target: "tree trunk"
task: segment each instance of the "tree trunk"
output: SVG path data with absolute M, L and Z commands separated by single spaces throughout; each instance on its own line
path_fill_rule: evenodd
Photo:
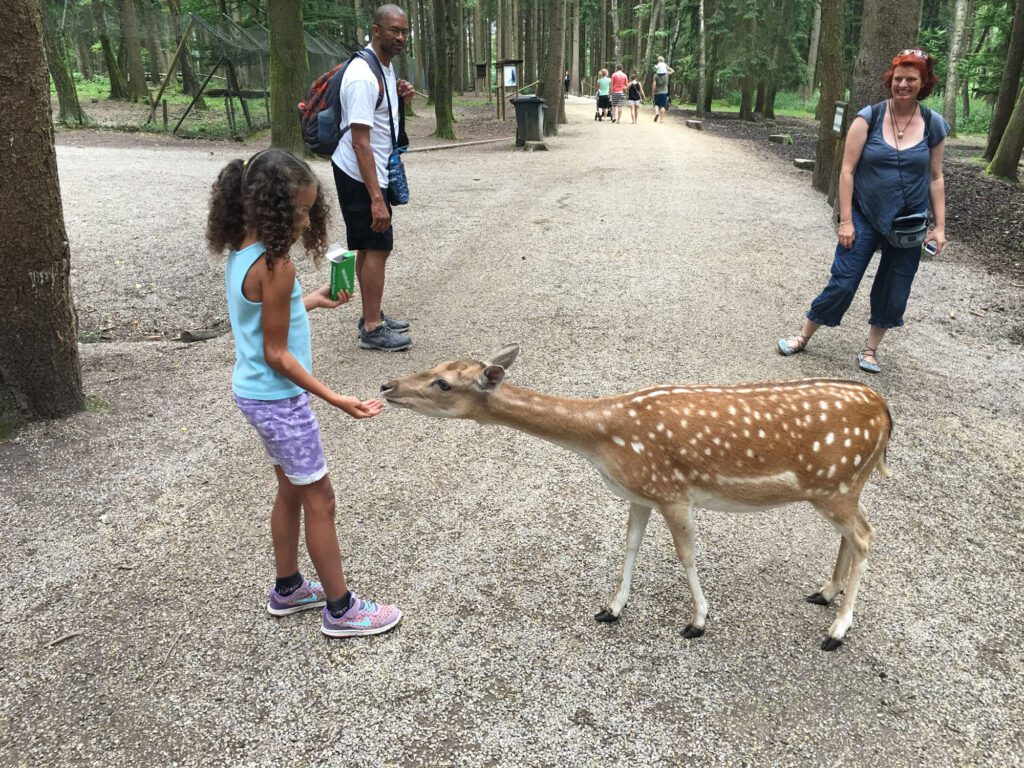
M 0 228 L 4 233 L 0 254 L 4 279 L 0 281 L 0 303 L 5 321 L 0 325 L 0 421 L 15 423 L 23 419 L 58 418 L 81 410 L 84 406 L 76 314 L 70 287 L 70 251 L 63 219 L 43 44 L 43 21 L 39 0 L 9 0 L 4 3 L 4 20 L 0 27 L 0 69 L 5 75 L 5 86 L 0 89 L 0 146 L 4 146 L 4 162 L 0 164 Z
M 714 93 L 714 88 L 717 72 L 717 59 L 718 39 L 717 35 L 711 35 L 711 51 L 706 68 L 706 76 L 704 95 L 703 109 L 705 113 L 710 113 L 712 105 Z
M 436 127 L 433 135 L 440 138 L 455 139 L 452 99 L 452 81 L 454 70 L 451 53 L 453 48 L 452 28 L 455 0 L 433 0 L 434 36 L 434 54 L 435 68 L 432 94 L 436 120 Z
M 43 9 L 44 25 L 44 42 L 46 61 L 58 98 L 59 110 L 58 121 L 62 123 L 75 123 L 82 124 L 84 120 L 74 83 L 68 65 L 65 42 L 58 28 L 58 20 L 53 17 L 54 7 Z
M 882 81 L 882 75 L 896 53 L 903 49 L 915 47 L 921 14 L 922 0 L 910 0 L 896 5 L 889 0 L 864 0 L 863 5 L 859 49 L 855 60 L 850 99 L 850 110 L 853 115 L 866 105 L 878 102 L 890 96 Z
M 199 84 L 192 69 L 186 43 L 186 47 L 178 61 L 178 68 L 181 75 L 182 91 L 194 97 L 199 91 Z M 184 30 L 181 20 L 180 0 L 166 0 L 171 19 L 171 24 L 176 40 L 176 45 L 180 43 Z
M 525 51 L 521 81 L 523 85 L 536 81 L 538 77 L 539 68 L 538 63 L 538 52 L 539 20 L 537 10 L 537 0 L 523 0 L 527 5 L 527 11 L 524 15 L 524 25 L 523 36 L 525 40 Z
M 559 103 L 563 96 L 563 81 L 564 64 L 566 0 L 549 0 L 546 17 L 547 29 L 546 59 L 544 67 L 545 76 L 542 85 L 541 95 L 547 103 L 544 120 L 544 136 L 554 136 L 558 134 L 558 121 Z
M 1011 181 L 1018 181 L 1018 168 L 1024 148 L 1024 87 L 1019 92 L 1015 107 L 1005 127 L 1001 140 L 992 160 L 986 170 L 988 174 Z
M 454 33 L 453 38 L 454 46 L 453 57 L 454 69 L 453 76 L 456 91 L 460 93 L 465 89 L 466 70 L 465 63 L 465 20 L 464 7 L 461 0 L 457 0 L 454 7 L 453 29 Z
M 699 120 L 705 113 L 705 105 L 707 78 L 707 42 L 705 0 L 698 0 L 698 44 L 699 48 L 698 69 L 698 89 L 696 103 L 696 115 Z
M 437 48 L 434 40 L 435 36 L 434 27 L 434 12 L 430 0 L 419 0 L 419 16 L 423 33 L 422 38 L 423 43 L 419 49 L 422 55 L 424 71 L 427 80 L 429 97 L 427 102 L 427 106 L 434 106 L 435 98 L 435 62 L 437 55 Z
M 972 50 L 974 39 L 975 11 L 975 3 L 971 0 L 967 0 L 968 7 L 965 26 L 962 47 L 965 56 L 969 55 Z M 970 116 L 970 103 L 969 99 L 970 91 L 970 86 L 968 74 L 963 74 L 960 88 L 961 104 L 961 117 L 966 121 Z
M 161 74 L 166 70 L 163 53 L 160 46 L 160 40 L 154 15 L 157 11 L 151 8 L 147 8 L 144 13 L 144 24 L 147 35 L 147 46 L 150 64 L 150 83 L 159 88 L 162 82 Z
M 950 45 L 943 105 L 943 115 L 949 125 L 949 136 L 956 136 L 957 110 L 957 99 L 959 94 L 960 76 L 957 70 L 960 61 L 964 53 L 963 43 L 965 38 L 965 31 L 967 15 L 970 11 L 970 4 L 968 0 L 955 0 L 955 12 L 952 27 L 950 31 Z
M 800 97 L 806 100 L 812 96 L 816 84 L 815 79 L 817 71 L 817 58 L 818 58 L 822 11 L 822 0 L 814 0 L 814 9 L 806 70 L 806 80 L 800 89 Z
M 1001 82 L 990 125 L 986 147 L 983 157 L 987 160 L 993 160 L 1017 97 L 1024 56 L 1024 0 L 1017 0 L 1015 7 L 1006 61 Z
M 654 0 L 649 21 L 647 38 L 642 61 L 638 62 L 636 67 L 639 77 L 642 81 L 651 68 L 655 56 L 653 47 L 656 39 L 656 33 L 664 4 L 664 0 Z M 703 0 L 698 0 L 700 7 L 700 13 L 703 14 Z
M 618 8 L 618 0 L 610 0 L 610 5 L 609 14 L 611 23 L 612 49 L 613 64 L 621 62 L 620 51 L 620 28 Z
M 832 133 L 834 102 L 843 99 L 845 79 L 843 70 L 844 26 L 843 0 L 821 0 L 820 58 L 821 76 L 821 88 L 820 103 L 822 107 L 818 130 L 817 155 L 813 176 L 812 186 L 820 192 L 828 194 L 841 140 Z
M 125 51 L 128 77 L 127 81 L 128 95 L 130 99 L 148 99 L 148 90 L 143 63 L 136 11 L 135 0 L 122 0 L 122 41 Z
M 775 119 L 774 105 L 778 88 L 779 74 L 786 71 L 787 59 L 790 49 L 787 37 L 794 13 L 794 0 L 781 0 L 780 17 L 771 21 L 773 56 L 773 64 L 767 75 L 766 91 L 761 113 L 766 119 Z
M 102 0 L 92 0 L 91 6 L 110 83 L 110 99 L 124 99 L 128 98 L 127 84 L 124 78 L 115 53 L 110 41 Z
M 269 39 L 271 145 L 289 151 L 301 157 L 306 153 L 296 107 L 305 94 L 309 84 L 309 72 L 301 5 L 290 0 L 268 0 L 267 16 Z
M 582 73 L 580 67 L 580 55 L 581 51 L 580 40 L 580 0 L 572 0 L 572 3 L 570 12 L 572 16 L 572 36 L 570 72 L 570 92 L 578 96 L 582 93 L 580 86 L 580 78 Z
M 90 48 L 90 42 L 92 38 L 91 29 L 88 33 L 80 29 L 74 36 L 78 66 L 78 70 L 84 79 L 91 79 L 94 74 L 92 55 Z M 88 24 L 84 18 L 85 13 L 79 8 L 79 22 L 83 24 Z

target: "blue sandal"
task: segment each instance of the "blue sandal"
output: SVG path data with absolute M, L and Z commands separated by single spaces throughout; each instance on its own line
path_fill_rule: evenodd
M 778 352 L 784 356 L 790 356 L 804 351 L 809 340 L 801 334 L 794 337 L 783 338 L 778 341 Z M 789 344 L 789 338 L 794 338 L 798 340 L 798 345 L 793 345 Z
M 859 368 L 870 373 L 876 374 L 881 372 L 881 366 L 876 362 L 871 362 L 867 360 L 867 356 L 874 357 L 877 362 L 876 348 L 872 348 L 865 346 L 859 354 L 857 359 Z

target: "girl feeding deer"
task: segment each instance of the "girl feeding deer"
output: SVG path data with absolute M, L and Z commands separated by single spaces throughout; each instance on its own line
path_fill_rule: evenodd
M 267 611 L 276 617 L 322 607 L 321 631 L 332 638 L 379 634 L 397 626 L 403 615 L 397 607 L 360 599 L 348 590 L 334 524 L 335 498 L 320 439 L 318 421 L 309 404 L 310 392 L 358 420 L 379 415 L 383 403 L 338 394 L 312 375 L 309 311 L 318 308 L 333 309 L 349 300 L 348 293 L 331 300 L 327 284 L 303 296 L 289 252 L 298 239 L 316 262 L 324 256 L 327 232 L 327 211 L 319 181 L 306 163 L 281 150 L 271 149 L 255 153 L 248 161 L 234 160 L 222 169 L 212 191 L 206 236 L 211 249 L 219 254 L 229 248 L 226 272 L 227 302 L 237 351 L 232 383 L 234 401 L 261 438 L 277 479 L 277 495 L 270 515 L 277 581 L 269 593 Z M 304 509 L 306 546 L 320 581 L 307 580 L 298 569 L 299 512 Z

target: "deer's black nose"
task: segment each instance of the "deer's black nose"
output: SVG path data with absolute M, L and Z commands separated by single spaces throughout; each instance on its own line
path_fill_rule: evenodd
M 388 381 L 381 384 L 380 389 L 381 393 L 385 393 L 388 392 L 394 388 L 394 384 L 393 381 Z

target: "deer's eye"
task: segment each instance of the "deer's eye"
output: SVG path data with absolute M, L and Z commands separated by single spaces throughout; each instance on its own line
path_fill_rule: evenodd
M 440 378 L 433 382 L 440 390 L 444 391 L 448 391 L 451 389 L 451 385 L 445 380 Z

